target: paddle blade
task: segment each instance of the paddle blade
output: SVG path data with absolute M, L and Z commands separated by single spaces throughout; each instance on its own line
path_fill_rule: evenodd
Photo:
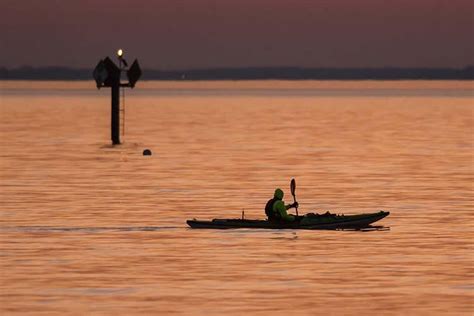
M 296 184 L 295 179 L 292 179 L 290 185 L 291 193 L 294 197 L 295 196 Z

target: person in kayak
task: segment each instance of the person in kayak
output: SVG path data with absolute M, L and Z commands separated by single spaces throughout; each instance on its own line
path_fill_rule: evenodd
M 268 201 L 265 207 L 265 212 L 267 216 L 269 221 L 280 221 L 293 222 L 296 220 L 296 216 L 287 213 L 287 210 L 293 208 L 298 207 L 298 202 L 294 202 L 293 204 L 285 205 L 284 200 L 283 202 L 284 193 L 281 189 L 277 188 L 274 193 L 274 197 Z

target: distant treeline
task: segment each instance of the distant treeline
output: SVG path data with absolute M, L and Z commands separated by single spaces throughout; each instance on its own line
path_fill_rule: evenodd
M 468 66 L 464 68 L 399 68 L 395 67 L 379 68 L 311 68 L 289 67 L 260 67 L 193 69 L 185 70 L 168 70 L 144 69 L 142 80 L 259 80 L 266 79 L 299 80 L 317 79 L 322 80 L 391 80 L 414 79 L 443 80 L 474 80 L 474 66 Z M 26 67 L 8 69 L 0 66 L 0 80 L 92 80 L 92 69 L 82 69 L 63 67 Z

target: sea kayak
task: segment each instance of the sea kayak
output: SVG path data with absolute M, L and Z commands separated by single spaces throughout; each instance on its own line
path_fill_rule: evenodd
M 354 215 L 346 215 L 326 214 L 320 215 L 311 213 L 304 216 L 301 220 L 294 222 L 276 222 L 265 220 L 239 219 L 225 219 L 201 220 L 187 220 L 187 224 L 192 228 L 209 229 L 231 229 L 242 228 L 265 229 L 296 229 L 319 230 L 351 229 L 368 227 L 371 224 L 382 219 L 390 214 L 388 211 L 380 211 L 375 213 L 371 213 Z

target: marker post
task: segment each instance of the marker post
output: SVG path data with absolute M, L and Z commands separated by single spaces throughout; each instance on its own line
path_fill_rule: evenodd
M 128 65 L 123 56 L 123 50 L 119 49 L 117 53 L 119 61 L 119 67 L 108 57 L 101 59 L 95 68 L 93 74 L 98 89 L 105 87 L 111 87 L 111 137 L 113 146 L 121 144 L 120 137 L 120 88 L 134 88 L 136 83 L 142 75 L 142 71 L 136 58 L 131 67 L 127 69 Z M 124 83 L 121 82 L 121 75 L 122 71 L 126 72 L 128 82 Z

